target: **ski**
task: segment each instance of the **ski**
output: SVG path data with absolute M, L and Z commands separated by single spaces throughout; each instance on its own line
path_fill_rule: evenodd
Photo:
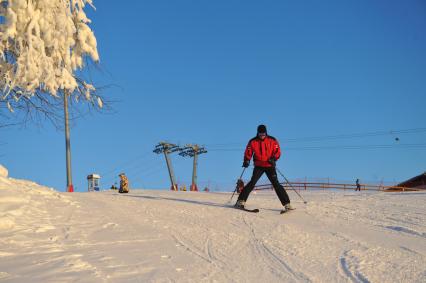
M 257 213 L 259 212 L 259 209 L 254 209 L 240 208 L 234 208 L 236 209 L 246 211 L 246 212 Z
M 294 208 L 292 209 L 285 209 L 280 211 L 280 214 L 284 214 L 289 212 L 296 209 Z

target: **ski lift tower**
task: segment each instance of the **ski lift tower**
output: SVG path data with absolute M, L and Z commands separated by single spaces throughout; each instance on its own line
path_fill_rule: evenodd
M 165 158 L 167 165 L 170 179 L 171 183 L 171 190 L 178 191 L 178 186 L 177 186 L 172 166 L 169 154 L 180 150 L 179 146 L 169 143 L 165 142 L 161 142 L 155 147 L 156 148 L 152 151 L 157 154 L 164 153 Z
M 202 154 L 207 152 L 204 147 L 201 147 L 197 145 L 192 145 L 190 144 L 180 149 L 180 151 L 179 155 L 186 157 L 186 156 L 193 157 L 193 166 L 192 183 L 190 189 L 190 191 L 198 191 L 197 182 L 197 171 L 198 155 Z

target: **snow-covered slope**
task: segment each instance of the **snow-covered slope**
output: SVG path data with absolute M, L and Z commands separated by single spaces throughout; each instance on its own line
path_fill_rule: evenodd
M 289 193 L 297 210 L 285 215 L 279 215 L 280 204 L 272 191 L 250 195 L 248 206 L 260 208 L 261 213 L 253 214 L 233 209 L 227 204 L 230 193 L 203 193 L 160 191 L 134 191 L 124 196 L 112 191 L 88 193 L 60 193 L 32 182 L 12 179 L 0 174 L 0 281 L 15 282 L 215 282 L 426 282 L 426 192 L 403 193 L 301 192 L 308 202 L 305 206 L 293 192 Z

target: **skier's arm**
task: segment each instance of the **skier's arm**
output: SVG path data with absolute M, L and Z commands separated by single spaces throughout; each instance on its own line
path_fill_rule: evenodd
M 273 147 L 274 145 L 273 157 L 276 161 L 277 160 L 280 158 L 281 154 L 280 146 L 277 140 L 276 139 L 274 143 Z
M 253 154 L 253 148 L 252 150 L 251 140 L 247 145 L 245 151 L 244 158 L 244 162 L 250 162 L 251 159 Z

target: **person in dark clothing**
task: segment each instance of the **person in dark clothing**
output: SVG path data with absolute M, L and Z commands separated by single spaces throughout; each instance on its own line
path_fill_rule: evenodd
M 248 142 L 245 152 L 244 157 L 243 167 L 247 168 L 249 166 L 251 158 L 253 157 L 254 165 L 253 175 L 249 183 L 245 186 L 240 194 L 234 208 L 244 209 L 244 206 L 250 194 L 260 177 L 265 173 L 270 181 L 280 201 L 286 210 L 290 210 L 293 209 L 290 204 L 290 200 L 283 186 L 279 183 L 275 167 L 277 161 L 281 155 L 280 147 L 278 142 L 274 137 L 267 135 L 267 130 L 265 125 L 259 125 L 257 129 L 257 135 Z
M 356 187 L 355 191 L 361 191 L 361 185 L 360 187 L 359 179 L 356 179 Z

